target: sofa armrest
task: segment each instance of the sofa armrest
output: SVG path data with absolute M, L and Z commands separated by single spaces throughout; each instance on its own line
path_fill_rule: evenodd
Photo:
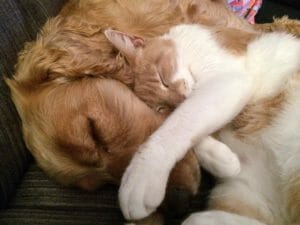
M 28 166 L 31 157 L 25 146 L 22 138 L 21 125 L 21 121 L 11 100 L 8 88 L 3 80 L 4 76 L 12 77 L 14 65 L 17 60 L 17 53 L 23 48 L 24 42 L 29 41 L 34 39 L 39 29 L 45 22 L 49 16 L 54 15 L 59 11 L 65 0 L 5 0 L 0 5 L 0 209 L 4 208 L 15 189 L 16 185 L 21 179 Z

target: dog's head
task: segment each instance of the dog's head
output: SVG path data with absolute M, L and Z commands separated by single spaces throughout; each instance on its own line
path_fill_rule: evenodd
M 51 83 L 38 86 L 34 89 L 28 89 L 19 84 L 17 80 L 7 80 L 12 91 L 12 95 L 22 120 L 24 138 L 27 146 L 30 150 L 41 167 L 54 179 L 66 185 L 75 185 L 87 189 L 94 189 L 103 183 L 112 182 L 118 182 L 132 155 L 138 147 L 162 121 L 162 117 L 151 110 L 142 102 L 124 85 L 117 81 L 98 78 L 86 78 L 68 83 Z

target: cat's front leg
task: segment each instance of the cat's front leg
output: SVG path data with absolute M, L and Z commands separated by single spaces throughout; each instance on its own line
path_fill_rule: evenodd
M 208 136 L 200 141 L 197 145 L 194 146 L 194 151 L 202 167 L 204 168 L 213 175 L 217 177 L 222 178 L 231 177 L 237 175 L 241 171 L 241 167 L 239 159 L 237 155 L 233 152 L 231 150 L 228 146 L 212 137 Z
M 135 155 L 126 170 L 122 178 L 119 193 L 119 201 L 124 217 L 129 220 L 140 220 L 155 211 L 162 201 L 165 195 L 166 188 L 169 175 L 173 166 L 176 161 L 174 157 L 172 158 L 168 155 L 166 149 L 158 143 L 160 141 L 151 140 L 151 136 L 148 141 L 140 147 L 139 151 Z
M 176 162 L 183 158 L 189 149 L 196 144 L 198 140 L 208 136 L 212 133 L 218 130 L 234 118 L 248 102 L 252 95 L 252 83 L 243 75 L 231 73 L 227 74 L 222 73 L 220 76 L 216 76 L 211 79 L 192 93 L 166 120 L 149 138 L 134 156 L 122 179 L 119 194 L 120 205 L 124 215 L 128 219 L 141 219 L 156 210 L 164 198 L 166 186 L 170 171 L 174 166 Z

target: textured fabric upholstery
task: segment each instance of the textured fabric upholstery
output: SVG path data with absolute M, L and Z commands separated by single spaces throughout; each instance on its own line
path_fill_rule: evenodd
M 0 0 L 0 209 L 5 206 L 10 196 L 13 192 L 17 183 L 21 181 L 23 174 L 27 167 L 30 156 L 24 145 L 20 128 L 20 120 L 14 107 L 10 99 L 8 89 L 3 80 L 3 76 L 10 76 L 13 72 L 13 67 L 16 61 L 18 51 L 22 48 L 25 41 L 33 40 L 39 28 L 46 20 L 48 16 L 56 13 L 64 1 L 60 0 L 50 1 L 52 0 Z
M 0 46 L 0 60 L 1 58 L 0 74 L 11 75 L 13 71 L 13 67 L 15 63 L 17 58 L 17 54 L 23 46 L 25 41 L 29 41 L 35 38 L 38 30 L 45 22 L 48 17 L 57 13 L 65 1 L 66 0 L 0 0 Z
M 74 189 L 61 187 L 61 186 L 48 179 L 48 178 L 34 163 L 26 173 L 21 184 L 4 212 L 0 216 L 0 225 L 53 225 L 109 225 L 120 224 L 123 220 L 117 204 L 117 188 L 113 186 L 107 186 L 94 193 L 89 193 Z
M 93 193 L 89 193 L 75 189 L 61 187 L 61 185 L 55 183 L 46 176 L 35 164 L 31 164 L 15 194 L 12 198 L 4 212 L 0 213 L 0 224 L 3 225 L 87 225 L 121 225 L 125 222 L 121 214 L 117 201 L 117 186 L 106 186 Z M 201 190 L 204 190 L 191 202 L 190 212 L 197 211 L 204 207 L 204 196 L 207 196 L 206 190 L 212 185 L 211 180 L 207 179 L 202 184 Z M 179 225 L 181 220 L 172 218 L 166 221 L 166 225 Z

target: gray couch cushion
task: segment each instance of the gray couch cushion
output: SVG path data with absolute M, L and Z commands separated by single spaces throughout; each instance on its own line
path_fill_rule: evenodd
M 66 0 L 0 0 L 0 60 L 0 74 L 11 75 L 13 72 L 13 67 L 16 61 L 17 57 L 17 53 L 21 50 L 23 46 L 25 41 L 30 41 L 36 37 L 37 32 L 40 28 L 45 22 L 48 17 L 56 14 Z
M 51 180 L 34 164 L 31 164 L 15 194 L 7 206 L 6 210 L 0 213 L 0 224 L 3 225 L 88 225 L 120 225 L 125 223 L 119 208 L 117 198 L 118 187 L 110 185 L 106 186 L 93 193 L 88 193 L 77 189 L 65 188 L 60 185 L 55 183 Z M 206 175 L 200 190 L 199 195 L 193 199 L 189 211 L 190 213 L 201 210 L 205 207 L 205 196 L 208 196 L 209 188 L 213 185 Z M 179 225 L 183 218 L 166 218 L 166 225 Z
M 107 186 L 102 188 L 95 193 L 89 193 L 74 189 L 61 187 L 61 185 L 56 184 L 52 181 L 34 164 L 32 164 L 26 173 L 21 184 L 9 203 L 5 212 L 0 213 L 0 224 L 3 225 L 59 225 L 115 225 L 122 224 L 123 220 L 117 202 L 117 188 L 113 186 Z
M 13 68 L 17 58 L 17 54 L 22 47 L 25 41 L 33 40 L 39 28 L 46 20 L 48 16 L 57 13 L 64 1 L 60 0 L 0 0 L 0 209 L 6 205 L 10 195 L 12 194 L 16 185 L 21 179 L 28 164 L 30 156 L 23 143 L 20 127 L 20 121 L 12 102 L 11 102 L 8 89 L 3 80 L 3 76 L 11 76 L 13 73 Z

